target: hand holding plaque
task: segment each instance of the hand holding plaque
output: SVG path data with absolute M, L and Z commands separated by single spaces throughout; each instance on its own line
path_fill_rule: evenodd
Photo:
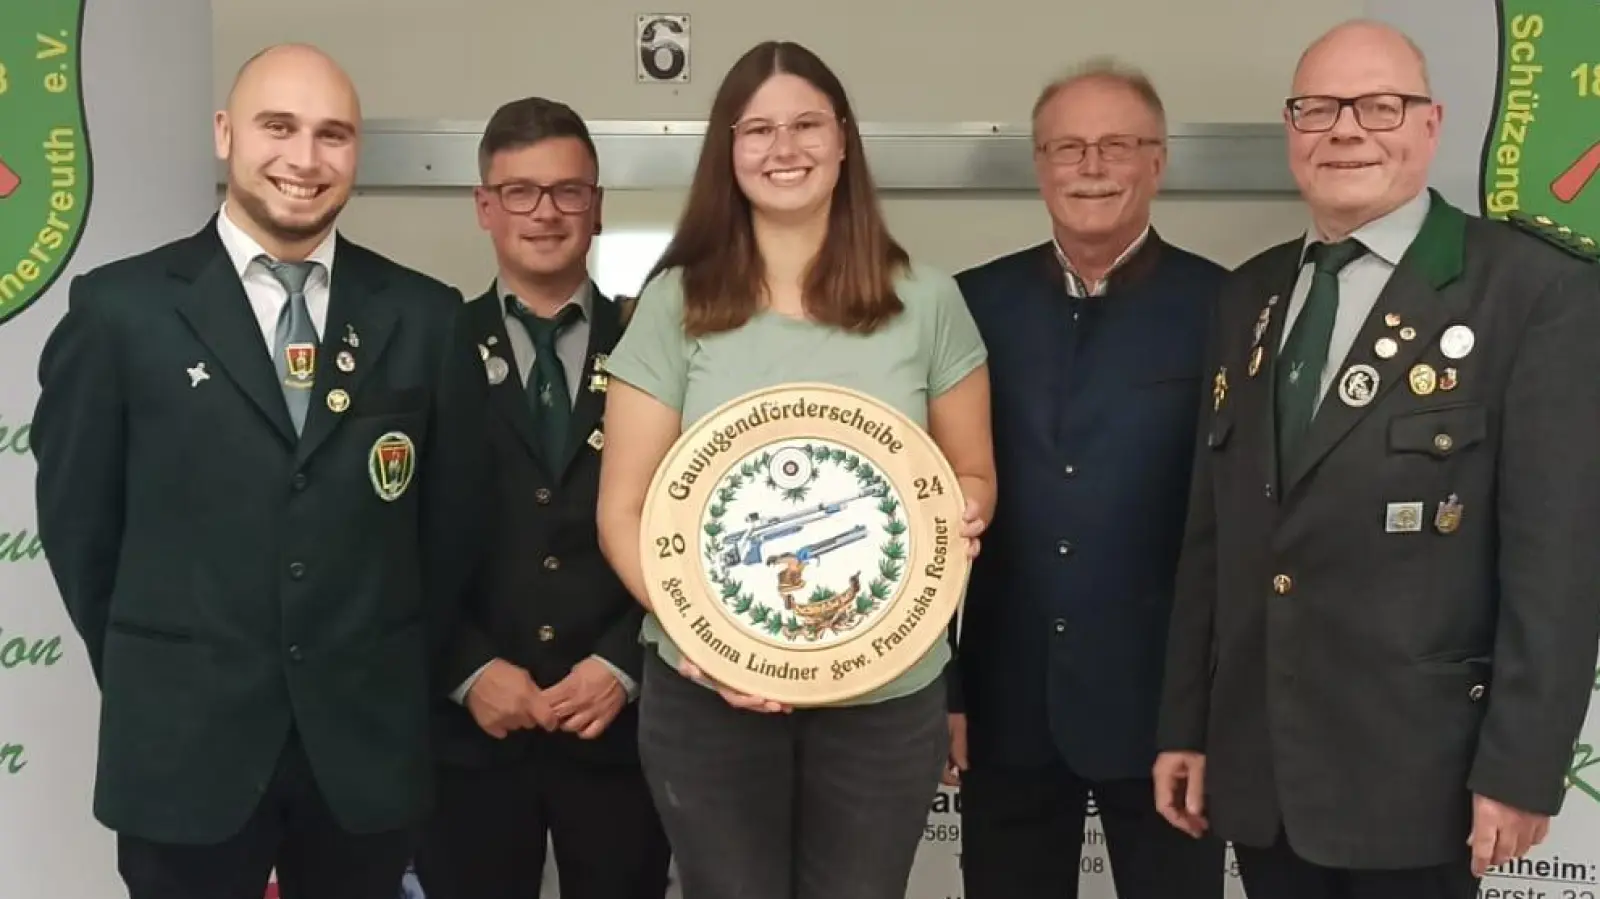
M 895 410 L 859 392 L 824 384 L 796 384 L 745 395 L 710 413 L 678 439 L 658 469 L 649 491 L 641 534 L 643 565 L 656 618 L 689 662 L 715 685 L 785 706 L 825 705 L 850 699 L 879 688 L 910 668 L 941 640 L 962 599 L 971 564 L 966 538 L 975 539 L 983 522 L 972 522 L 955 473 L 928 434 Z

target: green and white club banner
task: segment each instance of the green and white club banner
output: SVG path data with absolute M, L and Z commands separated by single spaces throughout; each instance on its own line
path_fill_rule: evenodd
M 212 110 L 211 10 L 208 0 L 148 0 L 88 3 L 84 0 L 4 0 L 0 26 L 0 850 L 0 894 L 9 899 L 108 899 L 127 895 L 117 876 L 113 839 L 92 817 L 90 799 L 96 760 L 98 694 L 81 645 L 60 603 L 37 539 L 34 521 L 34 464 L 28 447 L 29 422 L 37 396 L 36 371 L 40 347 L 65 308 L 68 282 L 75 274 L 199 229 L 214 208 L 216 167 L 211 154 L 210 117 Z

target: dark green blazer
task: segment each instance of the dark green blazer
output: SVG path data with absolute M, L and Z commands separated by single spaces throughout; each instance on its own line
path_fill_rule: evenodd
M 599 548 L 596 514 L 603 443 L 605 399 L 600 363 L 621 337 L 623 308 L 591 284 L 592 300 L 588 344 L 566 452 L 561 459 L 547 458 L 536 437 L 536 425 L 510 347 L 503 302 L 493 290 L 468 303 L 468 313 L 477 341 L 511 365 L 510 374 L 490 389 L 489 441 L 494 479 L 484 554 L 465 599 L 461 619 L 445 663 L 448 678 L 457 684 L 497 657 L 525 669 L 541 688 L 553 687 L 581 660 L 596 654 L 641 684 L 644 648 L 639 639 L 644 610 L 622 584 Z M 470 767 L 493 767 L 534 755 L 544 759 L 570 758 L 589 766 L 638 766 L 638 703 L 631 700 L 598 738 L 584 739 L 561 731 L 523 730 L 499 740 L 485 733 L 465 707 L 445 697 L 437 701 L 437 747 L 442 763 Z
M 112 830 L 170 843 L 221 841 L 245 823 L 270 781 L 292 724 L 297 730 L 328 803 L 344 828 L 358 832 L 390 830 L 418 822 L 430 798 L 429 705 L 440 684 L 436 666 L 479 544 L 487 384 L 456 290 L 339 239 L 314 392 L 303 435 L 296 439 L 262 334 L 212 221 L 193 236 L 74 278 L 66 313 L 42 351 L 32 445 L 38 461 L 38 523 L 49 564 L 102 691 L 95 813 Z M 353 367 L 333 364 L 339 352 L 348 350 Z
M 1426 220 L 1365 321 L 1295 458 L 1278 458 L 1274 435 L 1274 368 L 1288 300 L 1300 265 L 1299 239 L 1271 249 L 1241 265 L 1224 287 L 1212 335 L 1186 541 L 1178 573 L 1158 747 L 1205 752 L 1206 811 L 1214 835 L 1237 844 L 1267 846 L 1285 829 L 1299 856 L 1331 868 L 1388 869 L 1466 863 L 1474 792 L 1535 813 L 1558 812 L 1574 744 L 1589 706 L 1600 627 L 1600 558 L 1591 538 L 1600 492 L 1600 384 L 1593 358 L 1600 341 L 1600 271 L 1591 245 L 1526 220 L 1511 224 L 1468 216 L 1435 194 Z

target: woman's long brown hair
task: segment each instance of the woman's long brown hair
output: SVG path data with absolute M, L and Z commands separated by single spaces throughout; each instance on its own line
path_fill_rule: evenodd
M 765 271 L 753 237 L 750 205 L 735 179 L 732 166 L 733 128 L 756 91 L 771 77 L 782 72 L 803 78 L 830 99 L 843 136 L 845 153 L 830 206 L 827 233 L 819 253 L 807 271 L 803 293 L 806 313 L 817 321 L 855 332 L 872 332 L 905 308 L 894 288 L 896 274 L 910 263 L 908 253 L 891 237 L 879 206 L 860 134 L 841 82 L 813 52 L 793 42 L 765 42 L 748 51 L 727 73 L 714 101 L 694 178 L 675 235 L 645 281 L 672 269 L 680 269 L 684 296 L 686 334 L 696 336 L 735 329 L 750 319 L 765 301 Z

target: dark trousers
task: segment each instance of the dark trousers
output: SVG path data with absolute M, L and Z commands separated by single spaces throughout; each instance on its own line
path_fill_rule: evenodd
M 670 852 L 648 789 L 638 767 L 587 765 L 555 751 L 540 751 L 512 766 L 483 769 L 445 768 L 439 772 L 438 802 L 417 854 L 415 872 L 426 899 L 539 899 L 548 842 L 553 843 L 561 899 L 662 899 L 666 891 Z
M 962 874 L 965 899 L 1075 899 L 1079 894 L 1080 865 L 1089 791 L 1093 794 L 1105 838 L 1116 899 L 1221 899 L 1224 890 L 1225 844 L 1211 837 L 1195 840 L 1169 825 L 1155 809 L 1153 782 L 1149 778 L 1091 782 L 1076 775 L 1062 763 L 1035 770 L 975 765 L 962 774 Z
M 271 871 L 276 867 L 280 899 L 396 899 L 407 864 L 413 835 L 406 831 L 351 835 L 340 828 L 319 790 L 299 739 L 291 734 L 274 775 L 256 811 L 237 834 L 216 845 L 168 845 L 124 834 L 118 836 L 118 867 L 131 899 L 262 899 Z
M 1242 882 L 1249 899 L 1476 899 L 1480 880 L 1473 875 L 1466 845 L 1459 863 L 1425 868 L 1393 870 L 1345 870 L 1324 868 L 1298 857 L 1281 831 L 1272 847 L 1258 848 L 1235 845 L 1234 850 Z
M 903 899 L 949 747 L 943 680 L 913 695 L 868 706 L 801 710 L 777 715 L 733 709 L 715 692 L 682 677 L 651 653 L 647 657 L 642 693 L 640 745 L 646 774 L 674 850 L 684 899 Z

